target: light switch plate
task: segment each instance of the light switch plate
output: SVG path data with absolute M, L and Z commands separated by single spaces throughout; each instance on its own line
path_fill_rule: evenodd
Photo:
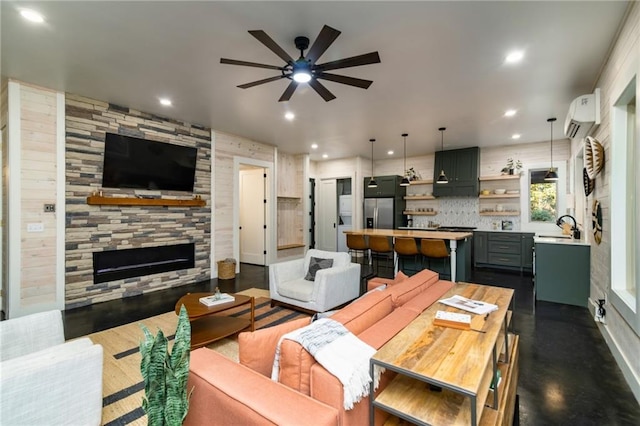
M 44 227 L 43 223 L 28 223 L 27 226 L 27 232 L 42 232 L 44 231 Z

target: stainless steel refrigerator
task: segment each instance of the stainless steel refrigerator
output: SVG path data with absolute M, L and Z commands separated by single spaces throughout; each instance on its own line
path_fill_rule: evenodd
M 394 229 L 394 198 L 364 198 L 364 221 L 365 228 L 374 229 Z

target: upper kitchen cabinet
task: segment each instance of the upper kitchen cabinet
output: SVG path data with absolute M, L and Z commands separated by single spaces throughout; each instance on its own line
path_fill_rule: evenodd
M 448 178 L 448 183 L 440 184 L 433 183 L 433 193 L 435 197 L 448 196 L 477 196 L 479 189 L 478 175 L 479 169 L 479 147 L 468 148 L 455 150 L 441 151 L 435 153 L 434 181 L 436 183 L 442 169 Z
M 376 176 L 375 179 L 377 184 L 377 188 L 369 188 L 368 185 L 370 177 L 364 178 L 364 197 L 367 198 L 390 197 L 402 196 L 406 195 L 406 187 L 399 186 L 403 176 Z

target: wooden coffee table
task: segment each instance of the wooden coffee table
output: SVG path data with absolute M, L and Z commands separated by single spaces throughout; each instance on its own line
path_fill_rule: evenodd
M 235 301 L 208 307 L 198 301 L 202 297 L 211 296 L 213 293 L 188 293 L 177 301 L 175 308 L 176 315 L 179 315 L 181 306 L 184 304 L 187 310 L 191 326 L 191 350 L 200 347 L 247 329 L 254 332 L 255 322 L 255 301 L 254 297 L 235 294 L 230 294 L 235 297 Z M 250 309 L 250 319 L 221 315 L 214 315 L 245 305 Z

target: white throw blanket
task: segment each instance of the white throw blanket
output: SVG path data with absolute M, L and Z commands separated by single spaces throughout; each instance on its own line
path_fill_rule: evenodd
M 356 403 L 369 394 L 372 380 L 369 374 L 369 362 L 376 350 L 359 339 L 345 328 L 341 323 L 328 318 L 324 318 L 313 322 L 309 325 L 293 331 L 282 336 L 277 346 L 272 373 L 272 379 L 277 382 L 279 374 L 279 368 L 280 348 L 282 340 L 287 339 L 300 343 L 317 361 L 343 384 L 344 392 L 344 408 L 349 411 Z M 380 375 L 383 370 L 375 366 L 374 390 L 378 387 Z

